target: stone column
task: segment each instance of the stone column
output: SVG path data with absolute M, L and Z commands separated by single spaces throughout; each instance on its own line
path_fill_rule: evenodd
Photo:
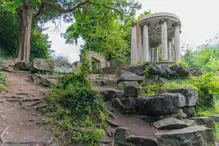
M 172 41 L 169 41 L 169 51 L 168 49 L 169 54 L 168 56 L 170 63 L 172 60 Z
M 137 64 L 137 41 L 136 30 L 136 26 L 134 26 L 132 27 L 131 42 L 131 64 L 133 65 Z
M 174 42 L 175 56 L 176 62 L 180 62 L 181 60 L 180 44 L 180 28 L 179 24 L 175 24 L 177 25 L 174 25 Z
M 165 20 L 162 20 L 161 24 L 162 22 L 161 31 L 161 36 L 162 50 L 162 55 L 163 61 L 167 61 L 168 59 L 168 37 L 167 26 L 167 22 Z
M 159 62 L 159 54 L 158 47 L 154 48 L 154 62 Z
M 152 56 L 151 61 L 154 62 L 155 62 L 155 48 L 150 49 L 152 50 L 152 53 L 151 58 Z
M 142 29 L 141 25 L 138 24 L 136 25 L 137 29 L 136 27 L 137 31 L 136 29 L 137 33 L 136 31 L 137 35 L 136 33 L 137 37 L 137 64 L 141 64 L 143 61 L 142 57 L 143 59 L 142 51 Z
M 149 39 L 148 26 L 146 25 L 144 25 L 143 30 L 143 62 L 147 62 L 150 61 L 149 46 Z

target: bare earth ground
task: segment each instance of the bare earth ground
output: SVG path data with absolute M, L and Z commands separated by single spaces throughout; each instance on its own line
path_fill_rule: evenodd
M 51 131 L 47 129 L 40 124 L 40 121 L 42 118 L 37 109 L 45 104 L 42 99 L 50 90 L 50 89 L 40 87 L 33 84 L 32 82 L 28 81 L 28 73 L 7 73 L 7 78 L 8 84 L 6 90 L 0 94 L 0 142 L 1 146 L 38 146 L 49 145 L 50 142 L 53 141 L 53 137 Z

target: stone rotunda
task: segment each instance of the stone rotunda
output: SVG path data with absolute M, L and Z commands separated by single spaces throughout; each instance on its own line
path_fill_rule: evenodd
M 140 20 L 140 22 L 134 26 L 133 26 L 132 30 L 131 47 L 132 48 L 131 53 L 131 64 L 139 64 L 145 62 L 177 62 L 181 61 L 180 43 L 181 23 L 179 17 L 174 14 L 168 13 L 154 13 Z M 159 59 L 159 52 L 158 50 L 160 46 L 161 44 L 162 52 L 162 60 Z

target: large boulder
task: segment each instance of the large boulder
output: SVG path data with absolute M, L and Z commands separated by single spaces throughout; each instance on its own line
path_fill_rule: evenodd
M 134 98 L 125 98 L 119 99 L 121 98 L 116 98 L 112 100 L 112 106 L 114 107 L 122 113 L 135 113 L 136 109 L 135 111 L 136 105 L 136 99 Z
M 202 125 L 212 129 L 215 134 L 216 132 L 216 128 L 215 123 L 213 119 L 209 117 L 192 117 L 194 118 L 190 118 L 195 121 L 197 125 Z
M 152 116 L 169 115 L 173 114 L 177 114 L 181 106 L 182 108 L 185 104 L 185 102 L 183 102 L 185 97 L 180 94 L 177 94 L 165 93 L 163 94 L 162 94 L 150 97 L 144 97 L 136 99 L 136 111 L 140 114 Z
M 53 72 L 54 65 L 54 61 L 53 60 L 49 60 L 37 58 L 36 57 L 33 61 L 32 68 L 31 72 Z
M 175 93 L 179 93 L 185 96 L 186 100 L 186 106 L 190 107 L 192 106 L 196 106 L 198 98 L 198 94 L 196 90 L 195 89 L 185 88 L 182 88 L 178 89 L 171 90 L 168 92 Z
M 209 128 L 202 126 L 192 126 L 185 128 L 181 129 L 168 131 L 164 132 L 159 132 L 155 134 L 156 138 L 157 138 L 158 144 L 160 146 L 215 146 L 215 138 L 212 130 Z
M 116 86 L 120 89 L 123 90 L 128 86 L 138 87 L 139 85 L 140 84 L 136 81 L 123 81 L 125 82 L 121 82 Z
M 126 138 L 126 142 L 132 144 L 136 146 L 158 146 L 158 144 L 156 140 L 155 139 L 139 136 L 134 136 L 132 135 Z
M 120 73 L 120 77 L 118 81 L 118 83 L 126 81 L 133 81 L 142 82 L 145 78 L 142 76 L 138 76 L 137 74 L 123 70 L 121 70 Z
M 181 120 L 180 120 L 173 118 L 167 118 L 160 120 L 156 122 L 153 124 L 155 128 L 163 130 L 166 130 L 179 129 L 183 128 L 188 127 L 187 123 Z

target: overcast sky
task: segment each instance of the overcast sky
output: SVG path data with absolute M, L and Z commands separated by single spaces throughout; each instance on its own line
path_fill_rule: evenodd
M 177 14 L 180 18 L 182 23 L 182 27 L 181 42 L 186 42 L 190 43 L 194 45 L 200 45 L 205 43 L 209 39 L 215 36 L 219 31 L 219 18 L 218 14 L 219 0 L 138 0 L 142 5 L 142 10 L 138 12 L 138 14 L 146 10 L 151 10 L 152 13 L 159 12 L 168 12 Z M 45 33 L 48 33 L 51 41 L 52 41 L 52 50 L 55 50 L 56 54 L 58 54 L 66 57 L 72 62 L 79 60 L 80 46 L 84 43 L 80 39 L 78 46 L 65 44 L 65 40 L 60 37 L 60 33 L 65 32 L 65 30 L 70 24 L 61 23 L 59 30 L 54 30 L 54 25 L 52 24 L 49 25 L 50 29 Z

